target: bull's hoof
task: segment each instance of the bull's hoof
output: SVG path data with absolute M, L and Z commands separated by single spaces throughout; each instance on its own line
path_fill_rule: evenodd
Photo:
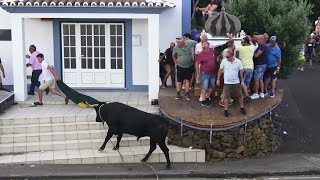
M 114 150 L 118 150 L 120 148 L 116 146 L 112 149 Z
M 98 151 L 100 152 L 104 150 L 105 149 L 100 148 Z
M 171 169 L 171 165 L 167 165 L 166 167 L 165 165 L 166 170 L 170 170 Z
M 146 162 L 148 160 L 144 158 L 144 159 L 141 160 L 141 162 Z

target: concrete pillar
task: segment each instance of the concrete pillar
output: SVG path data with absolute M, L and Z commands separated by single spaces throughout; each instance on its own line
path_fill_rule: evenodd
M 23 18 L 14 15 L 11 20 L 12 24 L 12 53 L 13 75 L 14 93 L 15 101 L 25 101 L 27 98 L 27 87 L 26 70 L 25 57 L 26 53 L 25 44 L 24 20 Z
M 153 14 L 148 17 L 148 52 L 149 57 L 148 64 L 148 78 L 149 76 L 148 83 L 148 89 L 149 99 L 150 103 L 153 100 L 158 99 L 159 89 L 159 64 L 158 62 L 160 46 L 159 21 L 159 14 Z

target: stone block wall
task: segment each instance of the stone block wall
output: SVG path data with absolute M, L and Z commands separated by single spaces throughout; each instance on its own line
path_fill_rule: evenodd
M 281 124 L 279 121 L 279 116 L 275 113 L 272 117 L 272 121 L 270 121 L 270 116 L 267 115 L 247 124 L 246 133 L 245 130 L 245 125 L 240 126 L 229 130 L 212 132 L 212 139 L 210 144 L 210 132 L 188 128 L 184 125 L 182 136 L 181 135 L 181 124 L 170 124 L 168 136 L 169 137 L 168 144 L 176 145 L 182 147 L 189 148 L 204 149 L 206 152 L 206 162 L 213 162 L 228 159 L 242 159 L 247 158 L 262 157 L 269 153 L 273 152 L 278 146 L 281 134 Z

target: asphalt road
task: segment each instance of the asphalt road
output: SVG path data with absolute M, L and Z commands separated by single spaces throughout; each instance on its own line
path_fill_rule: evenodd
M 267 177 L 249 178 L 250 179 L 246 178 L 159 178 L 158 180 L 320 180 L 320 176 L 285 176 L 283 177 Z M 142 178 L 144 179 L 138 178 L 130 178 L 125 180 L 156 180 L 158 179 L 156 178 Z M 124 180 L 124 178 L 120 179 L 111 179 L 114 180 Z M 96 180 L 94 179 L 81 179 L 84 180 Z M 58 179 L 61 180 L 68 180 L 66 179 Z M 103 180 L 109 180 L 107 179 L 100 179 Z
M 320 153 L 320 100 L 320 67 L 319 65 L 312 69 L 306 68 L 304 72 L 298 71 L 294 72 L 287 80 L 279 80 L 279 88 L 284 88 L 284 97 L 281 112 L 284 130 L 288 133 L 284 138 L 282 144 L 279 148 L 278 153 Z

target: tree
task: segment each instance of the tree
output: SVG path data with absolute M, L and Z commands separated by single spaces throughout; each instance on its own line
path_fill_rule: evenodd
M 313 6 L 304 0 L 264 0 L 229 0 L 226 4 L 226 9 L 228 13 L 238 16 L 242 24 L 242 28 L 249 34 L 256 32 L 262 33 L 266 32 L 270 35 L 275 35 L 282 41 L 286 42 L 287 45 L 282 57 L 283 61 L 281 72 L 282 77 L 285 77 L 293 71 L 297 61 L 299 52 L 302 47 L 303 40 L 309 33 L 311 29 L 311 24 L 308 18 L 312 13 Z

